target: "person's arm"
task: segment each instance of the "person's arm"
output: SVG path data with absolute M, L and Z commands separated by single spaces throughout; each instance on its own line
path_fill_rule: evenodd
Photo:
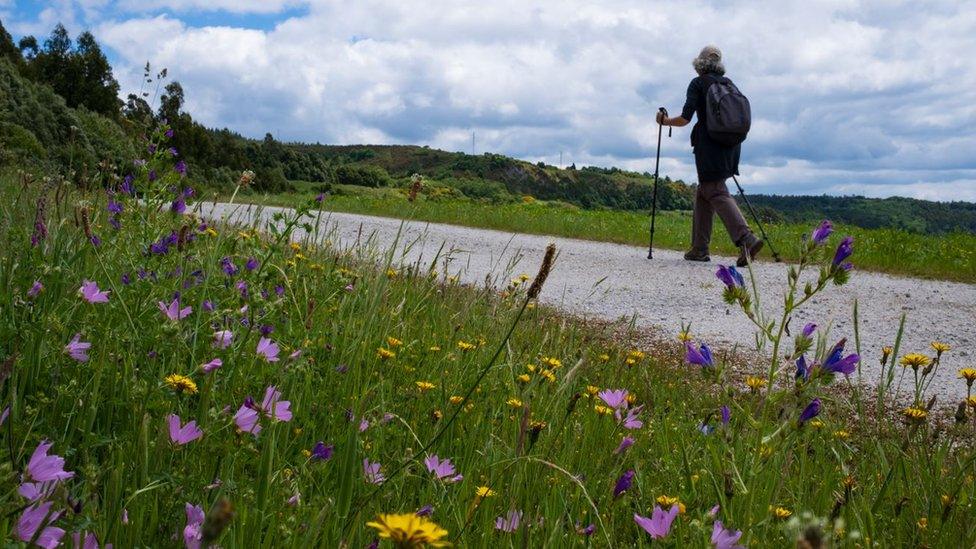
M 681 127 L 689 124 L 694 114 L 698 99 L 701 92 L 697 82 L 698 79 L 693 79 L 689 84 L 686 95 L 686 101 L 680 116 L 674 117 L 668 117 L 659 112 L 657 116 L 658 123 L 667 126 Z

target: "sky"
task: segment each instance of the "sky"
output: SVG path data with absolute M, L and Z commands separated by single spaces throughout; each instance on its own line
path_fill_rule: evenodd
M 139 90 L 146 61 L 184 85 L 187 110 L 204 125 L 229 128 L 252 138 L 270 132 L 280 140 L 346 144 L 416 144 L 454 151 L 499 153 L 547 164 L 612 166 L 653 173 L 657 134 L 653 116 L 660 105 L 677 115 L 694 72 L 689 62 L 706 43 L 721 47 L 728 75 L 751 101 L 754 125 L 743 147 L 740 183 L 752 193 L 906 196 L 935 200 L 976 200 L 976 1 L 816 1 L 498 0 L 475 2 L 454 0 L 59 0 L 46 2 L 0 0 L 0 18 L 13 35 L 45 37 L 61 21 L 73 36 L 90 29 L 109 56 L 124 94 Z M 696 181 L 688 125 L 661 142 L 661 174 Z

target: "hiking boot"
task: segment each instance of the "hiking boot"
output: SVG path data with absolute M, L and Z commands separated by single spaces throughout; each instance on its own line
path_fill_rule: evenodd
M 753 234 L 750 233 L 742 239 L 740 246 L 740 254 L 737 260 L 736 265 L 741 268 L 746 266 L 754 260 L 764 246 L 764 242 Z
M 684 259 L 688 261 L 708 262 L 710 261 L 710 257 L 707 251 L 703 252 L 698 250 L 692 249 L 684 254 Z

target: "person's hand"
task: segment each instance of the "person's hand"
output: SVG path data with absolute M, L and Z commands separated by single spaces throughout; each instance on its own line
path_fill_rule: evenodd
M 666 118 L 665 113 L 659 111 L 656 116 L 656 120 L 658 124 L 664 125 L 667 117 Z

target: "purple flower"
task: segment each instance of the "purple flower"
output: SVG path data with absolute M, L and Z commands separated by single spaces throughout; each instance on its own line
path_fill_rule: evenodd
M 334 450 L 334 445 L 327 445 L 322 441 L 318 441 L 313 447 L 311 451 L 311 459 L 314 461 L 324 461 L 328 460 L 332 457 Z
M 497 517 L 495 523 L 495 529 L 508 533 L 515 532 L 519 527 L 523 515 L 523 511 L 510 510 L 505 517 Z
M 263 337 L 259 340 L 256 351 L 258 355 L 263 356 L 267 362 L 276 362 L 279 360 L 278 355 L 280 351 L 279 347 L 270 339 Z
M 428 471 L 434 475 L 436 479 L 449 483 L 457 482 L 463 479 L 463 475 L 458 475 L 453 464 L 450 459 L 446 459 L 440 460 L 436 454 L 426 457 L 424 463 Z
M 428 504 L 422 507 L 415 512 L 415 515 L 421 517 L 430 516 L 433 512 L 434 509 L 433 506 Z
M 35 280 L 31 287 L 27 292 L 27 297 L 33 298 L 40 294 L 40 293 L 44 288 L 43 284 L 39 280 Z
M 178 156 L 178 150 L 174 147 L 169 147 L 168 150 L 171 156 L 175 157 Z
M 367 483 L 374 484 L 381 484 L 386 480 L 385 476 L 380 471 L 381 467 L 380 463 L 372 463 L 367 459 L 363 459 L 363 465 L 364 475 Z
M 181 176 L 185 176 L 187 172 L 187 164 L 182 160 L 178 160 L 174 166 L 174 170 Z
M 135 190 L 133 184 L 134 178 L 131 174 L 125 176 L 120 186 L 120 191 L 131 196 L 135 194 Z
M 839 244 L 834 256 L 832 264 L 836 267 L 841 265 L 846 259 L 852 255 L 853 251 L 853 237 L 847 235 Z M 843 267 L 848 270 L 850 268 Z
M 797 369 L 795 374 L 795 378 L 797 381 L 801 380 L 805 381 L 809 380 L 810 368 L 807 363 L 805 355 L 801 355 L 795 362 Z
M 315 198 L 315 202 L 320 203 L 324 200 L 324 193 L 319 193 Z
M 621 454 L 634 444 L 635 441 L 633 437 L 628 436 L 624 436 L 620 443 L 613 453 L 616 454 Z
M 203 433 L 197 426 L 196 421 L 190 421 L 185 425 L 181 425 L 181 419 L 176 414 L 171 414 L 166 417 L 170 439 L 173 443 L 179 445 L 184 445 L 201 437 Z
M 114 214 L 121 214 L 123 211 L 123 205 L 113 199 L 109 199 L 107 206 L 107 211 Z
M 727 288 L 731 289 L 737 286 L 744 287 L 744 280 L 741 274 L 736 269 L 734 266 L 719 266 L 719 267 L 716 273 L 717 278 L 725 284 Z
M 635 474 L 635 470 L 628 470 L 617 480 L 613 492 L 613 496 L 615 499 L 619 497 L 631 487 Z
M 207 299 L 206 301 L 205 299 L 202 305 L 202 309 L 206 312 L 211 312 L 215 310 L 215 306 L 211 300 Z
M 576 524 L 576 530 L 577 534 L 587 537 L 591 535 L 595 532 L 596 528 L 595 524 L 592 523 L 584 527 L 578 522 Z
M 181 196 L 174 200 L 171 204 L 170 209 L 172 213 L 179 214 L 183 214 L 186 209 L 186 204 L 184 198 Z
M 213 371 L 222 367 L 222 360 L 219 358 L 215 358 L 210 361 L 201 365 L 201 367 L 204 373 L 209 373 Z
M 270 325 L 260 325 L 259 330 L 260 334 L 265 337 L 269 336 L 273 331 L 274 327 Z
M 229 330 L 220 330 L 214 332 L 214 341 L 213 346 L 221 349 L 225 349 L 232 344 L 233 337 L 233 333 Z
M 730 421 L 731 415 L 730 409 L 727 405 L 723 405 L 720 409 L 721 419 L 721 423 L 724 425 L 728 425 Z
M 157 172 L 153 169 L 149 170 L 149 171 L 147 176 L 149 181 L 151 182 L 155 181 L 158 177 L 158 176 Z
M 695 349 L 693 345 L 689 342 L 686 342 L 686 360 L 689 364 L 698 365 L 704 367 L 714 367 L 712 353 L 706 344 L 701 343 L 699 349 Z
M 276 285 L 275 289 L 274 290 L 276 294 L 276 295 L 280 297 L 284 295 L 285 291 L 284 287 L 280 285 Z
M 42 441 L 35 449 L 28 463 L 27 469 L 23 478 L 23 484 L 18 488 L 18 492 L 24 497 L 32 501 L 49 492 L 57 483 L 73 477 L 75 473 L 64 470 L 65 459 L 57 455 L 48 455 L 48 451 L 54 443 Z
M 169 139 L 173 138 L 174 134 L 174 131 L 171 127 L 170 129 L 167 129 L 164 133 L 165 137 Z
M 249 271 L 253 271 L 258 268 L 259 264 L 258 260 L 253 257 L 249 257 L 245 264 L 245 268 Z
M 188 306 L 181 309 L 179 306 L 179 299 L 175 299 L 168 305 L 161 301 L 158 302 L 158 306 L 162 313 L 171 321 L 177 321 L 181 320 L 187 316 L 192 312 L 192 307 Z
M 84 280 L 82 285 L 78 291 L 82 298 L 91 303 L 107 303 L 109 300 L 109 291 L 100 291 L 96 282 Z
M 64 347 L 64 352 L 68 354 L 73 359 L 80 362 L 87 362 L 89 358 L 87 354 L 88 349 L 91 347 L 91 343 L 80 341 L 81 335 L 76 333 L 72 341 Z
M 16 535 L 19 540 L 26 542 L 33 540 L 39 546 L 48 549 L 52 549 L 60 545 L 61 539 L 65 534 L 65 530 L 50 525 L 60 517 L 60 512 L 50 513 L 53 502 L 49 501 L 28 507 L 22 513 L 16 525 Z
M 619 389 L 617 390 L 606 390 L 598 392 L 598 397 L 606 403 L 611 408 L 617 409 L 628 405 L 627 400 L 628 392 L 624 389 Z
M 6 406 L 0 414 L 0 425 L 1 427 L 8 417 L 10 412 L 10 406 Z
M 741 531 L 733 531 L 725 528 L 721 521 L 716 520 L 713 526 L 713 531 L 711 537 L 711 541 L 714 545 L 716 549 L 744 549 L 744 546 L 737 544 L 742 535 Z
M 821 245 L 825 243 L 827 239 L 833 231 L 832 223 L 828 220 L 823 220 L 819 226 L 813 230 L 811 237 L 812 240 L 815 245 Z
M 186 525 L 183 531 L 183 535 L 186 549 L 200 549 L 203 536 L 201 531 L 205 516 L 203 509 L 199 506 L 186 503 L 185 508 L 187 519 Z
M 229 257 L 225 257 L 221 259 L 221 266 L 223 270 L 227 276 L 234 276 L 238 271 L 237 267 L 233 263 Z
M 822 405 L 820 398 L 814 398 L 803 410 L 798 419 L 798 425 L 802 425 L 806 422 L 814 418 L 820 414 Z
M 809 339 L 817 328 L 817 324 L 813 323 L 807 323 L 804 327 L 802 331 L 802 337 Z
M 634 519 L 635 523 L 648 533 L 654 539 L 663 539 L 669 534 L 672 523 L 679 511 L 679 505 L 673 505 L 668 512 L 663 511 L 660 506 L 655 505 L 650 518 L 643 517 L 634 513 Z
M 831 350 L 821 367 L 825 371 L 832 373 L 841 373 L 848 376 L 856 370 L 856 366 L 860 359 L 859 355 L 855 353 L 850 354 L 845 357 L 843 355 L 844 347 L 846 343 L 846 338 L 839 341 Z

